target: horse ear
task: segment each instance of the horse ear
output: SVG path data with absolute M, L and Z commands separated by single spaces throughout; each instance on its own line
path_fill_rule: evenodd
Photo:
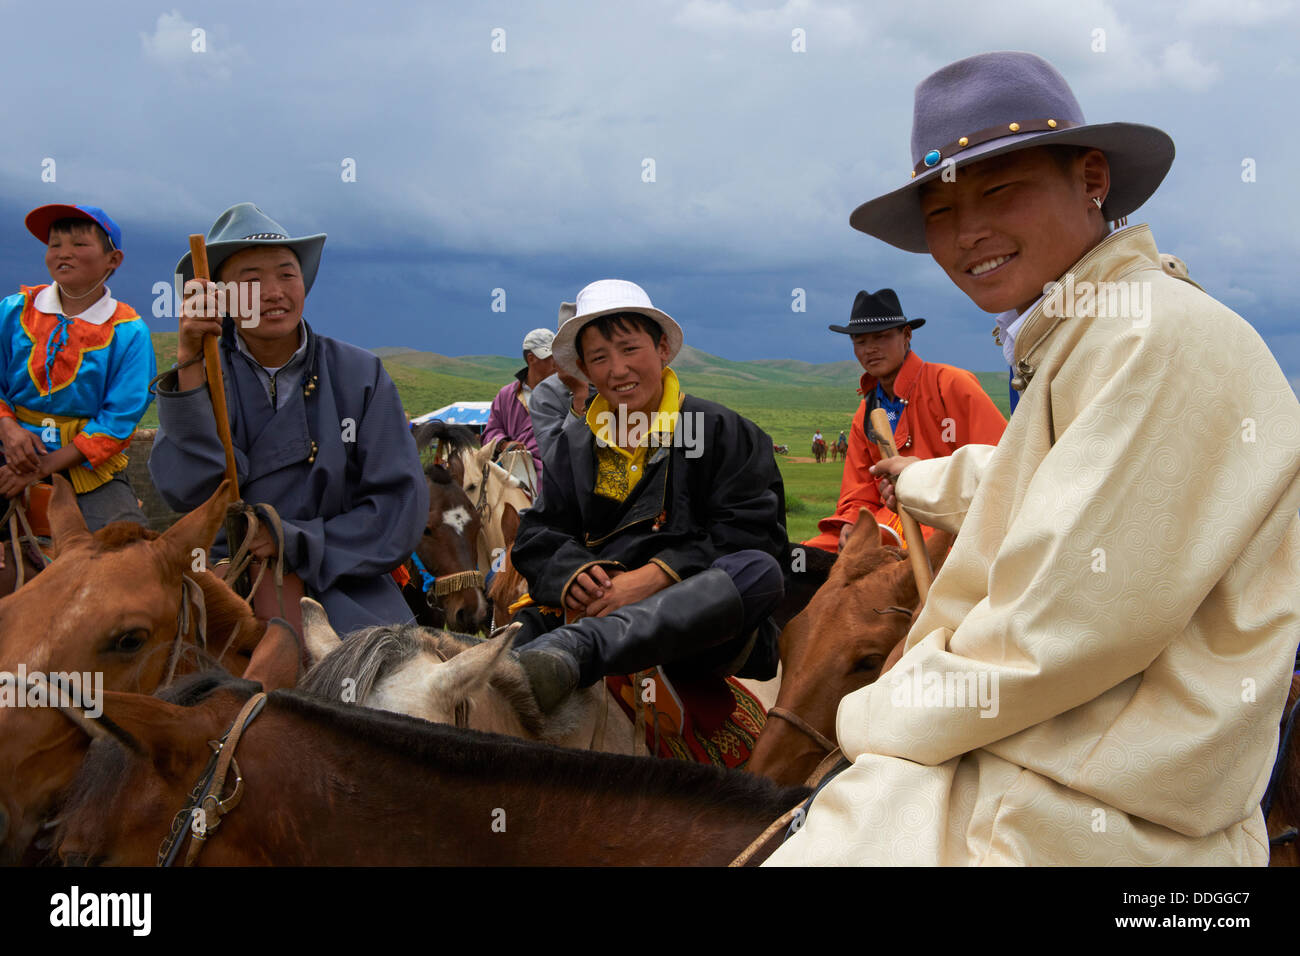
M 76 500 L 76 496 L 69 482 L 57 473 L 53 478 L 53 490 L 47 509 L 47 516 L 56 553 L 64 553 L 79 544 L 89 544 L 93 540 Z
M 430 679 L 430 694 L 452 704 L 457 703 L 470 697 L 487 684 L 499 661 L 511 645 L 522 624 L 514 623 L 503 629 L 497 636 L 473 646 L 455 655 L 444 666 L 435 668 Z
M 181 707 L 147 695 L 110 691 L 103 691 L 102 696 L 102 714 L 98 720 L 99 728 L 131 751 L 152 761 L 159 772 L 168 779 L 179 779 L 187 762 L 185 754 L 197 737 L 208 737 L 210 729 L 205 727 L 201 733 L 195 729 L 196 709 Z
M 841 557 L 870 553 L 881 550 L 879 526 L 874 515 L 867 507 L 860 507 L 858 519 L 846 545 Z
M 206 552 L 210 549 L 217 532 L 224 521 L 233 491 L 232 483 L 228 479 L 223 481 L 207 501 L 180 519 L 157 540 L 159 546 L 173 552 L 179 561 L 188 561 L 195 550 Z
M 305 642 L 311 664 L 317 664 L 342 643 L 341 639 L 331 626 L 326 612 L 322 605 L 310 598 L 304 596 L 300 602 Z
M 300 645 L 298 637 L 290 625 L 280 618 L 273 618 L 268 624 L 266 632 L 254 651 L 250 662 L 243 675 L 244 679 L 261 683 L 265 692 L 295 686 L 299 675 Z
M 506 549 L 509 550 L 512 546 L 516 536 L 520 520 L 517 509 L 511 503 L 505 503 L 501 521 L 501 525 Z

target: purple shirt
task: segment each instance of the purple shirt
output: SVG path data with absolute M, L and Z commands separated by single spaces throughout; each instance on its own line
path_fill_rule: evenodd
M 542 460 L 533 432 L 532 421 L 528 410 L 519 398 L 520 391 L 527 378 L 527 368 L 516 374 L 515 380 L 503 387 L 492 401 L 489 419 L 483 435 L 484 444 L 496 438 L 522 442 L 533 457 L 538 477 L 542 475 Z

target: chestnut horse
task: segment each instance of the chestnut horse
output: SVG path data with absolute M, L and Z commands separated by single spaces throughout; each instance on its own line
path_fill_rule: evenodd
M 243 784 L 242 799 L 205 843 L 198 865 L 725 865 L 777 819 L 807 797 L 806 788 L 784 788 L 749 774 L 693 764 L 562 749 L 322 700 L 294 689 L 270 692 L 258 717 L 245 727 L 235 754 Z M 259 685 L 244 680 L 197 675 L 164 692 L 163 698 L 106 692 L 102 727 L 111 736 L 94 742 L 63 811 L 58 840 L 60 857 L 69 864 L 151 865 L 212 752 L 207 741 L 221 738 Z M 190 829 L 181 829 L 181 841 L 192 841 Z
M 906 638 L 919 597 L 909 562 L 900 549 L 880 546 L 878 534 L 853 533 L 830 571 L 828 578 L 809 603 L 782 631 L 780 642 L 782 679 L 777 700 L 745 769 L 784 784 L 802 783 L 833 747 L 837 709 L 841 697 L 877 680 L 891 651 Z M 937 530 L 926 545 L 936 574 L 954 540 L 953 535 Z M 858 523 L 876 525 L 873 516 L 863 508 Z
M 474 633 L 487 626 L 489 607 L 483 588 L 482 575 L 477 567 L 478 544 L 481 531 L 481 519 L 464 490 L 454 482 L 449 471 L 443 465 L 431 464 L 425 468 L 429 497 L 429 510 L 423 534 L 407 566 L 412 578 L 402 590 L 418 624 L 428 627 L 447 627 L 460 633 Z
M 9 674 L 101 673 L 104 688 L 152 692 L 172 673 L 192 669 L 205 620 L 207 648 L 240 672 L 267 627 L 217 576 L 197 569 L 225 515 L 230 488 L 225 484 L 205 503 L 162 535 L 126 521 L 89 533 L 68 482 L 56 476 L 48 514 L 57 558 L 40 574 L 0 601 L 0 670 Z M 0 863 L 17 863 L 29 849 L 42 822 L 55 806 L 59 792 L 72 780 L 87 743 L 84 735 L 54 708 L 0 707 Z

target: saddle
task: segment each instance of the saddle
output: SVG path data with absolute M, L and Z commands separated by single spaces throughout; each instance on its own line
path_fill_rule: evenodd
M 661 666 L 632 675 L 606 676 L 606 686 L 624 711 L 639 727 L 644 725 L 646 745 L 653 756 L 737 769 L 745 765 L 766 722 L 766 711 L 756 697 L 734 677 L 723 678 L 710 674 L 669 676 Z M 644 700 L 652 687 L 654 700 Z

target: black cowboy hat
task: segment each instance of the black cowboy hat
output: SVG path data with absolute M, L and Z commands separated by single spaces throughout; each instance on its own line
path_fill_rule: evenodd
M 854 302 L 848 326 L 828 325 L 831 331 L 853 335 L 863 333 L 883 331 L 905 325 L 914 329 L 924 325 L 925 318 L 909 319 L 904 316 L 897 296 L 893 289 L 884 288 L 874 295 L 864 290 L 858 292 Z

